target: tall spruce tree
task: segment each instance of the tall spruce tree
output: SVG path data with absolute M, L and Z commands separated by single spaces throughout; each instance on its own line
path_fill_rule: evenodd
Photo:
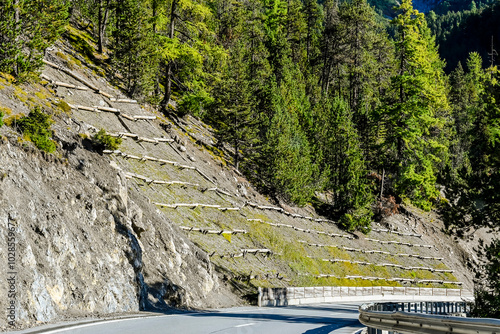
M 7 0 L 2 3 L 0 10 L 0 71 L 4 71 L 17 76 L 20 81 L 27 79 L 35 75 L 42 65 L 42 60 L 45 49 L 54 43 L 64 31 L 68 20 L 68 2 L 61 0 Z
M 392 58 L 388 56 L 393 50 L 384 29 L 376 20 L 376 13 L 365 0 L 354 0 L 340 4 L 339 19 L 341 23 L 342 42 L 345 46 L 342 64 L 344 74 L 342 80 L 346 86 L 338 94 L 348 102 L 353 114 L 353 121 L 358 131 L 365 156 L 370 158 L 375 135 L 374 131 L 376 128 L 374 122 L 373 111 L 380 103 L 381 89 L 388 86 L 390 79 L 390 69 L 393 65 Z
M 17 72 L 17 59 L 22 56 L 22 46 L 17 43 L 18 40 L 21 34 L 21 22 L 18 14 L 20 9 L 17 1 L 13 0 L 5 0 L 0 8 L 0 71 L 13 73 Z
M 390 130 L 386 146 L 389 164 L 393 160 L 392 168 L 395 173 L 395 189 L 400 196 L 409 198 L 418 207 L 429 210 L 439 193 L 436 187 L 436 176 L 439 167 L 446 154 L 447 146 L 443 144 L 442 135 L 449 107 L 446 94 L 443 68 L 444 64 L 439 58 L 438 52 L 423 15 L 413 8 L 410 0 L 403 0 L 398 10 L 400 13 L 392 22 L 396 30 L 396 58 L 398 62 L 398 74 L 392 78 L 391 88 L 394 95 L 387 102 L 387 107 L 384 113 Z
M 155 77 L 158 71 L 159 61 L 159 55 L 155 45 L 155 37 L 151 27 L 145 4 L 142 0 L 122 0 L 118 6 L 116 12 L 116 28 L 113 32 L 113 61 L 123 76 L 126 90 L 130 96 L 137 97 L 147 97 L 154 89 Z
M 271 106 L 273 113 L 267 128 L 261 166 L 265 180 L 271 191 L 288 201 L 303 205 L 311 199 L 318 186 L 315 178 L 318 174 L 318 168 L 313 162 L 310 144 L 299 122 L 299 115 L 308 113 L 304 110 L 310 108 L 305 91 L 305 86 L 303 78 L 297 68 L 289 60 L 285 60 L 288 67 L 283 72 L 284 76 L 279 86 L 275 81 L 271 81 Z
M 317 116 L 317 140 L 322 152 L 322 166 L 327 169 L 322 172 L 329 177 L 325 189 L 333 194 L 331 206 L 334 210 L 333 214 L 340 216 L 340 223 L 348 230 L 360 229 L 368 232 L 373 214 L 371 207 L 374 201 L 370 182 L 367 177 L 368 173 L 367 167 L 360 144 L 359 137 L 352 119 L 352 113 L 347 102 L 337 97 L 331 98 L 323 96 Z
M 211 118 L 215 120 L 217 131 L 217 136 L 219 140 L 227 142 L 231 144 L 234 152 L 234 166 L 238 170 L 242 156 L 251 156 L 250 150 L 255 149 L 258 140 L 257 133 L 257 123 L 259 120 L 259 116 L 252 103 L 252 90 L 250 86 L 249 74 L 249 69 L 246 55 L 247 53 L 244 42 L 240 40 L 232 47 L 230 58 L 227 65 L 224 68 L 222 79 L 215 88 L 214 99 L 211 110 L 212 115 Z

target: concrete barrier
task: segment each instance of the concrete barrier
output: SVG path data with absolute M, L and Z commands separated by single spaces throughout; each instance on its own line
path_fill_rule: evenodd
M 375 287 L 299 287 L 277 288 L 259 288 L 258 303 L 259 306 L 282 306 L 337 302 L 364 302 L 372 300 L 386 301 L 428 301 L 435 296 L 441 301 L 455 301 L 472 300 L 473 294 L 470 290 L 461 289 L 427 288 L 407 287 L 373 286 Z

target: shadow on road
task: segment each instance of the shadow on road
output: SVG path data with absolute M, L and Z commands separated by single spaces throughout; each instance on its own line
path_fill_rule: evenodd
M 333 306 L 288 306 L 286 307 L 290 309 L 301 310 L 311 310 L 315 311 L 334 312 L 339 312 L 348 313 L 359 314 L 358 305 L 337 305 Z
M 310 316 L 299 314 L 295 315 L 254 313 L 244 313 L 222 312 L 213 311 L 215 312 L 186 313 L 185 316 L 198 317 L 207 317 L 236 318 L 241 319 L 259 321 L 272 321 L 292 323 L 326 324 L 334 326 L 337 328 L 358 323 L 357 317 L 334 317 L 332 312 L 332 317 L 326 316 Z

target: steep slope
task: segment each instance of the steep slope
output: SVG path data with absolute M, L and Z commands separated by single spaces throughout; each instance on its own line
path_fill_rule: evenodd
M 0 306 L 6 308 L 14 301 L 17 327 L 69 317 L 174 307 L 212 307 L 232 305 L 240 302 L 236 295 L 252 298 L 257 286 L 368 285 L 471 286 L 471 276 L 463 263 L 467 254 L 440 231 L 442 227 L 433 215 L 411 212 L 392 217 L 381 226 L 375 225 L 371 235 L 349 234 L 339 229 L 335 223 L 317 214 L 312 207 L 294 208 L 282 203 L 272 203 L 258 192 L 224 160 L 224 153 L 214 147 L 215 141 L 210 128 L 189 116 L 184 119 L 169 119 L 149 107 L 133 103 L 95 72 L 99 69 L 81 57 L 65 42 L 60 42 L 45 56 L 51 64 L 44 67 L 42 84 L 16 87 L 3 79 L 0 91 L 0 103 L 10 114 L 7 118 L 11 126 L 1 127 L 2 143 L 0 147 L 0 218 L 3 237 L 0 247 L 7 250 L 8 227 L 13 227 L 16 241 L 14 269 L 16 297 L 3 298 Z M 55 154 L 41 153 L 13 129 L 17 115 L 27 113 L 36 105 L 42 106 L 54 119 L 54 138 L 59 148 Z M 101 128 L 124 140 L 118 150 L 99 152 L 93 147 L 91 137 Z M 2 251 L 2 261 L 9 263 L 8 253 Z M 0 326 L 8 327 L 7 319 L 1 319 Z

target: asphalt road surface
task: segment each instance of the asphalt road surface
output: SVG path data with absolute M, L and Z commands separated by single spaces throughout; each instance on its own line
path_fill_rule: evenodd
M 155 315 L 136 318 L 118 319 L 107 321 L 103 321 L 79 323 L 67 323 L 63 325 L 44 327 L 13 333 L 50 333 L 93 334 L 97 333 L 116 334 L 164 334 L 168 333 L 183 334 L 251 334 L 269 333 L 274 334 L 324 334 L 328 333 L 343 334 L 351 334 L 363 327 L 358 320 L 358 304 L 314 304 L 316 305 L 293 306 L 277 308 L 270 308 L 244 307 L 198 312 L 189 312 L 167 315 Z

